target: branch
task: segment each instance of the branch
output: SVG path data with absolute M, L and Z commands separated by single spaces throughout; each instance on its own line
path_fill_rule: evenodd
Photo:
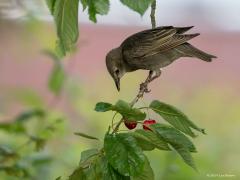
M 156 0 L 154 0 L 151 5 L 151 12 L 150 16 L 151 20 L 152 28 L 156 28 L 156 21 L 155 17 L 156 5 Z
M 149 93 L 150 91 L 148 89 L 148 85 L 151 81 L 150 80 L 152 75 L 150 72 L 147 78 L 144 82 L 145 83 L 140 84 L 139 92 L 138 93 L 135 98 L 134 98 L 130 104 L 131 108 L 132 107 L 139 101 L 139 99 L 143 97 L 145 93 Z M 150 16 L 151 20 L 152 28 L 155 28 L 156 26 L 155 12 L 156 10 L 156 0 L 154 0 L 151 5 L 151 12 Z M 120 126 L 124 121 L 123 117 L 117 124 L 113 130 L 112 134 L 113 133 L 116 133 L 118 130 Z

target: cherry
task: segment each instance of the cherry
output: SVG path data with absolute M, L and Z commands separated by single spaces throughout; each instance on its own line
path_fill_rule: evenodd
M 155 120 L 149 119 L 150 120 L 145 120 L 143 123 L 143 129 L 147 130 L 151 130 L 149 127 L 149 125 L 155 124 L 157 122 Z
M 137 124 L 137 122 L 135 121 L 131 121 L 125 120 L 124 123 L 126 127 L 130 130 L 136 128 Z

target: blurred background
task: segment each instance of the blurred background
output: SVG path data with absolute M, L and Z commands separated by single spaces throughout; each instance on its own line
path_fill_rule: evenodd
M 54 63 L 51 57 L 42 52 L 47 49 L 54 49 L 56 37 L 55 27 L 44 1 L 38 0 L 23 0 L 19 1 L 7 0 L 0 0 L 0 128 L 0 179 L 19 179 L 8 175 L 19 171 L 10 170 L 6 174 L 1 164 L 1 152 L 11 152 L 11 148 L 16 149 L 21 156 L 21 160 L 17 168 L 31 167 L 31 179 L 53 179 L 59 176 L 67 177 L 78 164 L 81 151 L 93 147 L 100 147 L 102 142 L 90 141 L 74 136 L 74 132 L 84 132 L 102 138 L 113 116 L 112 112 L 100 114 L 94 111 L 95 102 L 103 101 L 115 103 L 118 99 L 132 100 L 138 90 L 138 85 L 146 76 L 148 72 L 140 71 L 130 74 L 122 79 L 122 85 L 120 94 L 116 90 L 114 84 L 105 67 L 105 55 L 111 49 L 117 46 L 128 36 L 138 31 L 151 27 L 148 10 L 143 17 L 132 11 L 118 1 L 111 1 L 110 13 L 106 16 L 98 16 L 98 23 L 94 24 L 88 20 L 88 16 L 80 7 L 79 20 L 80 34 L 77 51 L 66 57 L 63 63 L 66 78 L 62 92 L 56 96 L 48 89 L 48 80 Z M 219 57 L 212 62 L 208 63 L 195 59 L 183 58 L 164 69 L 161 77 L 150 85 L 151 93 L 146 95 L 143 101 L 139 101 L 139 106 L 148 103 L 155 98 L 176 106 L 188 115 L 193 122 L 206 129 L 207 135 L 200 135 L 193 140 L 199 152 L 193 155 L 199 170 L 198 174 L 183 163 L 181 159 L 176 154 L 156 150 L 148 154 L 157 179 L 176 180 L 186 179 L 199 180 L 206 179 L 215 174 L 227 174 L 238 180 L 240 176 L 240 145 L 239 141 L 240 129 L 240 62 L 239 58 L 240 34 L 240 0 L 203 0 L 199 1 L 189 0 L 162 0 L 157 2 L 157 25 L 195 26 L 192 32 L 201 32 L 200 36 L 190 42 L 197 47 Z M 33 144 L 29 143 L 28 137 L 20 133 L 10 133 L 16 127 L 6 126 L 21 116 L 23 112 L 34 110 L 44 109 L 47 113 L 46 117 L 38 113 L 26 119 L 32 119 L 23 126 L 28 129 L 28 136 L 36 136 L 48 138 L 47 144 L 42 151 L 32 152 Z M 41 139 L 32 139 L 36 146 L 41 145 Z M 48 132 L 50 126 L 53 132 L 50 136 Z

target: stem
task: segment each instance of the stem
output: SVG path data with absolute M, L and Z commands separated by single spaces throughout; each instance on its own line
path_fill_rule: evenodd
M 156 0 L 154 0 L 151 5 L 151 15 L 150 13 L 151 20 L 152 28 L 156 28 L 156 21 L 155 17 L 156 5 Z
M 146 80 L 145 80 L 143 84 L 144 84 L 144 86 L 140 85 L 139 91 L 135 98 L 131 101 L 130 106 L 133 107 L 139 100 L 141 98 L 145 95 L 144 94 L 149 92 L 147 86 L 148 88 L 148 84 L 150 83 L 149 79 L 151 79 L 151 74 L 149 74 L 149 75 Z M 156 26 L 155 14 L 156 8 L 156 0 L 154 0 L 151 5 L 151 12 L 150 16 L 151 20 L 152 28 L 155 28 Z M 112 134 L 116 133 L 118 130 L 120 126 L 124 121 L 123 117 L 117 124 L 113 130 Z

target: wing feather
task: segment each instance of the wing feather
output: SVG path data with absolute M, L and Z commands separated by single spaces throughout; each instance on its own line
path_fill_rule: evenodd
M 124 58 L 128 61 L 131 61 L 131 59 L 138 58 L 142 58 L 151 56 L 161 52 L 163 52 L 176 47 L 199 35 L 200 34 L 182 34 L 193 27 L 180 27 L 176 28 L 171 26 L 163 26 L 165 27 L 160 27 L 153 29 L 143 31 L 135 34 L 126 39 L 121 45 Z

